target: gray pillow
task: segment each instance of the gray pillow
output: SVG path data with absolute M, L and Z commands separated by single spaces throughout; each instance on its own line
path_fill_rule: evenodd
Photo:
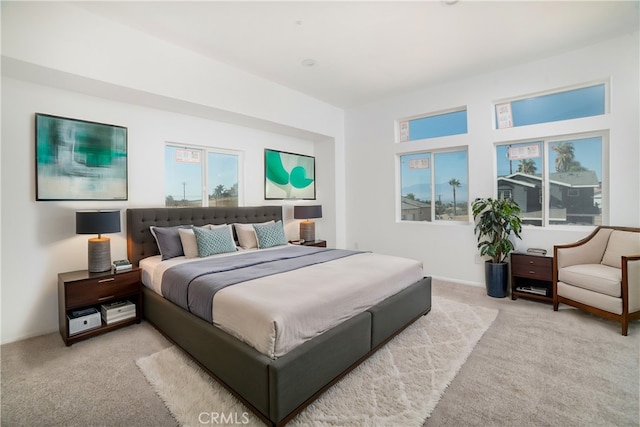
M 180 256 L 184 256 L 184 253 L 178 229 L 183 228 L 190 228 L 193 226 L 187 225 L 180 225 L 182 226 L 164 227 L 158 227 L 154 226 L 150 227 L 150 230 L 155 239 L 163 260 L 174 258 Z

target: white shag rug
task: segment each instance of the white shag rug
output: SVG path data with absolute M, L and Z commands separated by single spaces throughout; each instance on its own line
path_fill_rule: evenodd
M 414 323 L 332 387 L 294 418 L 288 425 L 375 426 L 421 426 L 430 415 L 447 387 L 454 378 L 479 340 L 497 316 L 497 310 L 473 306 L 433 296 L 431 312 Z M 137 365 L 181 426 L 224 425 L 264 425 L 247 408 L 199 367 L 177 347 L 169 348 L 137 360 Z

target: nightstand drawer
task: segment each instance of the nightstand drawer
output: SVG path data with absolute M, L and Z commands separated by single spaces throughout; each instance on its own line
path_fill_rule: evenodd
M 552 281 L 552 270 L 551 266 L 545 265 L 536 265 L 536 263 L 514 263 L 512 266 L 512 275 L 522 277 L 527 277 L 539 280 Z
M 522 255 L 512 254 L 511 259 L 513 266 L 525 266 L 538 267 L 552 269 L 553 262 L 553 258 L 547 257 L 536 256 L 528 255 Z
M 67 307 L 72 308 L 110 301 L 114 299 L 139 292 L 140 280 L 139 271 L 132 274 L 120 274 L 68 283 L 66 287 L 66 295 Z

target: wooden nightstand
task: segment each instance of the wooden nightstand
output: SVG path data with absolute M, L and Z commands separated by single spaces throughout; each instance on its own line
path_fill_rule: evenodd
M 524 297 L 536 299 L 548 302 L 553 302 L 553 257 L 544 256 L 519 253 L 511 253 L 511 296 L 514 301 L 518 297 Z
M 109 271 L 101 273 L 90 273 L 84 270 L 62 273 L 58 274 L 58 295 L 59 329 L 63 340 L 68 347 L 78 341 L 121 327 L 141 322 L 142 316 L 142 305 L 141 270 L 136 267 L 129 270 L 117 272 Z M 71 311 L 81 309 L 95 307 L 99 314 L 101 304 L 129 299 L 136 307 L 136 314 L 133 318 L 106 325 L 103 319 L 98 327 L 69 336 L 69 324 L 67 316 Z
M 326 240 L 315 240 L 311 241 L 306 241 L 301 245 L 308 246 L 323 247 L 327 247 L 327 243 Z

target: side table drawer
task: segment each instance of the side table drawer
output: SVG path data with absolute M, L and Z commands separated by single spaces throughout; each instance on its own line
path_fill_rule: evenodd
M 512 275 L 520 277 L 527 277 L 539 280 L 552 281 L 552 268 L 545 266 L 541 266 L 521 264 L 513 264 L 512 267 Z
M 544 267 L 552 269 L 553 263 L 553 259 L 549 257 L 543 257 L 537 256 L 516 254 L 512 254 L 511 260 L 513 265 L 522 265 L 531 266 Z
M 90 279 L 67 284 L 66 289 L 66 295 L 67 307 L 71 308 L 89 305 L 109 301 L 113 299 L 121 297 L 139 292 L 139 273 L 119 276 Z

